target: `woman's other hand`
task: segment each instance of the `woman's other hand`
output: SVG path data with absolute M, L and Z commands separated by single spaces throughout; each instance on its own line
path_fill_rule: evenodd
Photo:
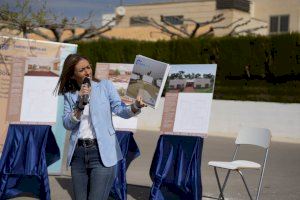
M 136 108 L 137 106 L 139 109 L 144 107 L 148 107 L 147 106 L 143 101 L 142 97 L 141 96 L 137 96 L 136 100 L 135 101 Z
M 142 97 L 138 96 L 137 97 L 135 101 L 131 106 L 131 109 L 133 113 L 134 113 L 138 112 L 141 108 L 146 107 L 148 106 L 143 102 L 143 101 Z

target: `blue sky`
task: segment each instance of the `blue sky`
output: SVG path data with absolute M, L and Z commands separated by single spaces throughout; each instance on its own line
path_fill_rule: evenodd
M 163 2 L 172 1 L 170 0 L 47 0 L 47 8 L 59 16 L 63 15 L 71 18 L 75 17 L 79 20 L 87 17 L 92 10 L 94 15 L 93 22 L 100 25 L 102 14 L 110 13 L 114 13 L 114 8 L 118 6 L 122 3 L 124 5 L 141 4 L 148 3 Z M 43 3 L 46 0 L 31 0 L 34 9 Z M 0 5 L 5 3 L 9 3 L 9 5 L 14 5 L 17 0 L 0 0 Z

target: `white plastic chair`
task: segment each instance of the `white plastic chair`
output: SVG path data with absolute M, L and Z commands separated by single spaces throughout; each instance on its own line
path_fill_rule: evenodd
M 242 179 L 248 194 L 251 200 L 253 199 L 250 192 L 246 182 L 245 178 L 242 173 L 242 170 L 249 169 L 259 169 L 261 170 L 259 183 L 256 196 L 256 200 L 258 200 L 260 195 L 263 177 L 265 169 L 266 162 L 268 157 L 269 149 L 271 138 L 271 134 L 270 130 L 263 128 L 247 128 L 243 127 L 239 132 L 235 142 L 236 146 L 233 157 L 232 161 L 230 162 L 212 161 L 208 162 L 208 165 L 214 167 L 214 170 L 220 192 L 218 199 L 225 199 L 223 194 L 229 175 L 231 171 L 235 171 L 239 173 Z M 253 145 L 264 148 L 265 150 L 264 160 L 262 165 L 258 163 L 246 160 L 236 160 L 236 157 L 239 151 L 241 145 Z M 219 176 L 216 168 L 227 169 L 228 171 L 223 184 L 221 187 Z

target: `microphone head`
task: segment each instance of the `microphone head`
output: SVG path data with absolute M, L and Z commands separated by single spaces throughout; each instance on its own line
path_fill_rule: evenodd
M 83 80 L 82 84 L 89 84 L 87 85 L 91 86 L 90 78 L 89 77 L 85 77 Z

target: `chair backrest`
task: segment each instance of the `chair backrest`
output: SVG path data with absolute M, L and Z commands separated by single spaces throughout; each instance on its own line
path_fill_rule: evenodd
M 241 128 L 236 139 L 235 143 L 238 144 L 246 144 L 259 146 L 264 148 L 268 148 L 270 144 L 271 138 L 271 133 L 269 129 L 263 128 L 246 127 L 242 127 L 244 128 Z

